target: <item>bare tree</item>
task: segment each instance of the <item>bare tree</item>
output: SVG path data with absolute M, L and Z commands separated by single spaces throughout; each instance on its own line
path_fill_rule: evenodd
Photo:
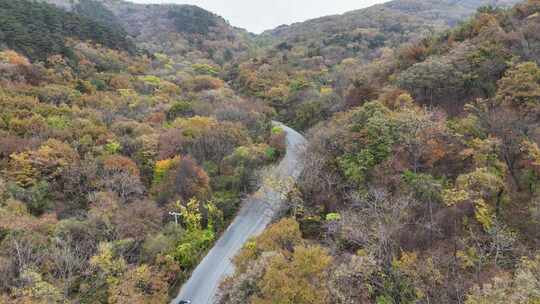
M 103 176 L 103 185 L 106 190 L 111 191 L 116 193 L 122 202 L 126 202 L 141 196 L 144 192 L 144 187 L 141 182 L 138 176 L 135 176 L 125 171 L 114 171 L 110 172 L 105 172 Z
M 69 237 L 65 240 L 60 238 L 53 239 L 53 244 L 50 248 L 48 254 L 49 258 L 52 263 L 52 275 L 56 278 L 60 280 L 60 282 L 64 296 L 67 297 L 71 288 L 79 276 L 86 262 L 86 254 L 80 246 Z
M 343 235 L 346 239 L 371 252 L 386 265 L 390 265 L 394 256 L 397 252 L 400 232 L 408 225 L 409 218 L 412 208 L 416 205 L 416 201 L 410 197 L 394 197 L 384 190 L 378 189 L 372 189 L 367 195 L 361 196 L 355 194 L 352 198 L 353 204 L 349 211 L 342 214 L 342 218 L 340 230 Z
M 2 243 L 2 247 L 0 247 L 0 253 L 6 259 L 0 259 L 0 279 L 0 286 L 5 285 L 4 287 L 11 287 L 16 286 L 21 283 L 19 279 L 21 275 L 25 270 L 39 267 L 43 262 L 45 257 L 45 253 L 36 249 L 43 243 L 44 239 L 31 234 L 24 234 L 10 234 Z

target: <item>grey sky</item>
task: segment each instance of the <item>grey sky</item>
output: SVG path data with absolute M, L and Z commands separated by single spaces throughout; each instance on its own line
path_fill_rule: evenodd
M 166 3 L 189 4 L 197 5 L 224 17 L 233 25 L 239 27 L 247 29 L 252 32 L 259 33 L 265 30 L 274 28 L 283 24 L 288 24 L 327 15 L 343 13 L 347 11 L 363 8 L 378 3 L 386 2 L 383 0 L 129 0 L 138 3 Z

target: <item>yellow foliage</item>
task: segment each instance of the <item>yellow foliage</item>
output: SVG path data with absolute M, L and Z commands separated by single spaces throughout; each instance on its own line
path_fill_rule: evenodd
M 395 105 L 396 108 L 410 108 L 414 107 L 414 100 L 410 94 L 407 94 L 405 93 L 400 95 L 396 98 Z
M 353 66 L 358 64 L 359 63 L 357 59 L 353 58 L 347 58 L 343 60 L 342 59 L 341 65 L 346 66 Z
M 144 264 L 141 266 L 131 269 L 124 274 L 118 284 L 111 286 L 109 290 L 109 303 L 113 304 L 132 303 L 166 303 L 168 299 L 168 284 L 166 280 L 166 276 L 159 270 Z
M 435 263 L 431 257 L 423 259 L 419 259 L 417 252 L 403 252 L 400 259 L 393 261 L 393 266 L 408 276 L 408 278 L 414 282 L 415 291 L 418 298 L 425 298 L 428 292 L 432 292 L 435 286 L 443 283 L 443 276 L 437 268 Z
M 177 165 L 180 161 L 180 156 L 170 159 L 161 160 L 156 162 L 154 170 L 154 176 L 153 180 L 154 184 L 156 184 L 160 183 L 169 171 L 172 168 Z
M 11 176 L 16 182 L 19 186 L 23 187 L 27 187 L 32 185 L 37 182 L 38 172 L 37 168 L 34 167 L 30 157 L 29 153 L 21 153 L 17 154 L 11 154 L 11 168 L 9 172 Z
M 500 139 L 490 137 L 486 139 L 481 139 L 477 138 L 473 139 L 470 145 L 473 153 L 472 153 L 475 164 L 478 167 L 490 167 L 495 168 L 501 172 L 506 171 L 506 165 L 498 159 L 497 153 L 500 151 L 501 142 Z
M 36 151 L 25 152 L 11 155 L 11 169 L 9 173 L 20 186 L 26 187 L 35 184 L 40 177 L 45 177 L 51 179 L 56 178 L 64 168 L 75 163 L 78 159 L 76 152 L 68 145 L 57 140 L 51 139 L 46 142 Z
M 301 304 L 326 303 L 330 300 L 330 294 L 326 286 L 327 270 L 333 260 L 327 251 L 319 246 L 296 246 L 293 255 L 289 260 L 284 254 L 279 254 L 271 258 L 270 263 L 261 281 L 257 283 L 261 291 L 259 295 L 252 299 L 251 304 L 258 304 L 289 303 Z
M 112 247 L 111 243 L 100 243 L 98 253 L 90 259 L 90 265 L 97 268 L 105 275 L 107 283 L 113 285 L 118 283 L 121 275 L 125 272 L 127 265 L 123 258 L 114 258 Z
M 320 92 L 321 95 L 330 95 L 334 92 L 333 88 L 329 87 L 321 87 Z
M 442 194 L 443 202 L 449 207 L 457 205 L 466 201 L 470 198 L 468 192 L 464 190 L 461 190 L 453 188 L 451 189 L 447 189 L 443 190 Z
M 402 269 L 408 269 L 412 267 L 417 263 L 418 259 L 418 254 L 415 252 L 402 252 L 400 260 L 394 259 L 393 264 L 393 266 Z
M 484 167 L 485 168 L 478 168 L 473 172 L 466 174 L 460 175 L 456 180 L 456 186 L 458 189 L 467 191 L 470 195 L 488 200 L 494 198 L 505 186 L 504 181 L 501 176 L 489 169 Z
M 184 206 L 177 202 L 177 206 L 179 207 L 183 222 L 186 227 L 189 231 L 200 230 L 202 229 L 202 216 L 200 212 L 200 204 L 197 199 L 193 198 Z
M 461 267 L 465 269 L 474 267 L 478 259 L 478 254 L 476 249 L 472 247 L 468 247 L 465 251 L 461 250 L 457 251 L 456 255 L 459 261 L 460 261 Z
M 522 142 L 521 147 L 521 151 L 526 154 L 528 158 L 534 166 L 540 166 L 540 148 L 539 148 L 537 143 L 527 140 L 526 140 Z
M 244 269 L 248 263 L 248 261 L 254 260 L 259 257 L 260 254 L 264 252 L 283 251 L 296 245 L 301 244 L 302 238 L 299 225 L 297 221 L 291 218 L 286 218 L 270 226 L 259 236 L 248 242 L 241 251 L 234 259 L 235 265 L 240 269 Z
M 56 303 L 54 304 L 68 303 L 60 291 L 52 284 L 44 280 L 41 274 L 31 270 L 27 269 L 22 271 L 21 275 L 21 279 L 24 285 L 20 288 L 15 289 L 13 293 L 14 299 L 9 303 L 20 304 L 43 304 Z
M 188 118 L 178 118 L 172 123 L 172 127 L 176 128 L 181 129 L 184 136 L 194 137 L 195 138 L 218 127 L 218 123 L 216 119 L 212 117 L 195 116 Z
M 30 64 L 29 60 L 25 57 L 12 50 L 6 50 L 1 52 L 0 53 L 0 61 L 5 62 L 10 64 L 21 65 L 30 65 Z
M 475 202 L 475 217 L 479 223 L 481 223 L 484 228 L 486 231 L 490 229 L 492 227 L 494 218 L 494 214 L 492 210 L 486 202 L 482 199 L 477 199 Z

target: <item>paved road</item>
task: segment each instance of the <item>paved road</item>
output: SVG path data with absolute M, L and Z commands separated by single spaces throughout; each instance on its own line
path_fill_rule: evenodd
M 184 284 L 177 297 L 170 303 L 178 304 L 180 300 L 191 300 L 192 304 L 213 304 L 215 295 L 220 282 L 225 277 L 233 274 L 234 270 L 231 260 L 250 237 L 260 234 L 271 221 L 281 205 L 281 194 L 276 189 L 275 182 L 271 182 L 275 186 L 263 185 L 260 190 L 245 200 L 236 218 L 195 270 L 189 280 Z M 302 135 L 290 128 L 276 122 L 275 124 L 279 125 L 287 132 L 287 153 L 279 165 L 269 171 L 270 180 L 290 181 L 291 179 L 297 179 L 302 170 L 300 159 L 305 147 L 305 139 Z

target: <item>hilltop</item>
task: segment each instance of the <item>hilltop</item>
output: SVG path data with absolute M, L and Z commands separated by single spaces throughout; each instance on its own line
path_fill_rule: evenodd
M 404 56 L 421 56 L 414 48 L 407 45 L 416 43 L 427 37 L 431 37 L 446 30 L 468 16 L 474 15 L 478 7 L 490 4 L 507 6 L 518 1 L 426 1 L 398 0 L 347 13 L 342 15 L 324 17 L 288 26 L 280 27 L 256 37 L 257 44 L 263 46 L 248 60 L 237 61 L 235 66 L 229 70 L 229 77 L 237 90 L 249 96 L 261 99 L 274 107 L 280 119 L 299 129 L 305 129 L 343 109 L 356 105 L 364 98 L 372 98 L 371 85 L 378 78 L 366 78 L 366 74 L 376 71 L 374 65 L 369 64 L 397 52 L 403 52 Z M 408 49 L 411 54 L 404 54 Z
M 0 5 L 0 32 L 3 48 L 11 48 L 23 53 L 33 60 L 45 60 L 49 55 L 60 54 L 72 58 L 72 50 L 66 44 L 66 39 L 71 38 L 99 43 L 113 49 L 125 51 L 132 53 L 136 50 L 132 41 L 128 39 L 126 32 L 121 29 L 111 27 L 107 24 L 78 14 L 67 12 L 52 6 L 25 0 L 17 1 L 1 0 Z
M 248 50 L 251 36 L 246 31 L 233 27 L 223 18 L 196 6 L 188 5 L 162 5 L 138 4 L 121 0 L 79 0 L 75 1 L 61 0 L 45 0 L 48 2 L 87 17 L 123 27 L 140 48 L 151 54 L 161 53 L 171 57 L 176 62 L 204 63 L 204 62 L 222 65 L 239 56 Z

